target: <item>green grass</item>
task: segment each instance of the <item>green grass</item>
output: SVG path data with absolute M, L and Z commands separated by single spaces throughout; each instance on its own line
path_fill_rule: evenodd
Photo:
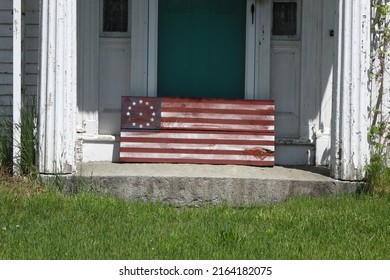
M 318 199 L 308 198 L 296 198 L 282 204 L 274 205 L 237 208 L 224 205 L 195 208 L 179 208 L 162 204 L 130 203 L 118 199 L 85 193 L 67 196 L 54 191 L 47 191 L 38 187 L 25 187 L 26 183 L 15 184 L 0 180 L 0 259 L 196 259 L 390 259 L 390 196 L 356 196 L 352 195 Z

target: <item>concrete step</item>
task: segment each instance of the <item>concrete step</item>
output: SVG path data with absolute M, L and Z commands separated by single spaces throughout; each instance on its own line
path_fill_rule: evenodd
M 166 164 L 123 164 L 104 162 L 95 162 L 93 163 L 83 163 L 78 166 L 78 173 L 86 182 L 90 182 L 96 192 L 124 198 L 131 201 L 138 200 L 167 203 L 179 206 L 195 206 L 205 204 L 217 204 L 223 202 L 234 205 L 249 205 L 263 203 L 272 203 L 281 202 L 293 196 L 329 196 L 344 193 L 355 193 L 360 183 L 340 181 L 330 178 L 328 169 L 321 167 L 286 167 L 276 166 L 272 168 L 264 168 L 247 166 L 227 165 Z

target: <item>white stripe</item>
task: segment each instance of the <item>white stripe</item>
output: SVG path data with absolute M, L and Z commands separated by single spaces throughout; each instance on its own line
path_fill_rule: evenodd
M 135 160 L 138 158 L 159 159 L 196 159 L 203 160 L 201 159 L 212 160 L 234 160 L 261 161 L 274 161 L 274 157 L 272 156 L 261 157 L 257 157 L 249 155 L 226 155 L 204 154 L 195 154 L 173 153 L 131 153 L 121 152 L 120 155 L 121 158 L 131 158 Z
M 132 138 L 136 138 L 140 137 L 145 138 L 160 138 L 183 139 L 211 139 L 215 140 L 219 139 L 224 140 L 237 140 L 258 141 L 274 141 L 276 137 L 267 135 L 245 135 L 231 134 L 220 134 L 212 133 L 208 134 L 198 133 L 180 133 L 158 132 L 148 132 L 144 131 L 140 132 L 133 131 L 135 132 L 121 132 L 121 137 Z
M 163 108 L 178 108 L 182 110 L 183 108 L 182 104 L 186 104 L 184 108 L 193 109 L 223 109 L 232 110 L 230 109 L 237 110 L 263 110 L 263 111 L 267 110 L 272 110 L 274 109 L 274 105 L 266 105 L 254 104 L 249 102 L 246 104 L 234 104 L 212 103 L 200 102 L 196 103 L 186 102 L 185 103 L 181 102 L 162 102 L 161 107 L 164 112 Z
M 231 130 L 234 131 L 257 131 L 261 130 L 274 131 L 274 126 L 272 125 L 249 125 L 231 124 L 227 124 L 205 123 L 189 123 L 179 122 L 181 123 L 173 122 L 161 122 L 160 126 L 161 128 L 170 129 L 190 129 L 194 130 L 199 129 L 208 129 L 213 130 L 217 129 L 227 131 Z
M 250 114 L 246 115 L 242 114 L 236 114 L 214 113 L 206 113 L 186 112 L 162 112 L 160 117 L 173 118 L 184 118 L 205 119 L 223 119 L 244 120 L 250 120 L 269 121 L 273 121 L 275 116 L 271 115 L 254 115 Z
M 232 150 L 236 151 L 253 150 L 257 150 L 266 149 L 274 152 L 274 146 L 270 146 L 248 145 L 232 145 L 210 144 L 187 144 L 165 143 L 156 143 L 134 142 L 121 142 L 120 147 L 123 148 L 133 148 L 168 149 L 194 149 L 199 150 L 197 149 L 210 150 Z

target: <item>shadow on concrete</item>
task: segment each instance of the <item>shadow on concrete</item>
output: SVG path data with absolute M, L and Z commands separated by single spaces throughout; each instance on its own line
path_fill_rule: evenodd
M 282 166 L 287 169 L 299 170 L 309 172 L 315 174 L 321 175 L 323 176 L 330 177 L 330 168 L 326 166 Z

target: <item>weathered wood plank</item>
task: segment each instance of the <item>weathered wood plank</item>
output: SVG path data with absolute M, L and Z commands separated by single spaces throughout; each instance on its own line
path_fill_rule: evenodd
M 122 112 L 120 162 L 200 163 L 211 164 L 233 164 L 263 166 L 274 166 L 274 105 L 272 101 L 229 100 L 219 99 L 164 98 L 163 98 L 122 97 Z

